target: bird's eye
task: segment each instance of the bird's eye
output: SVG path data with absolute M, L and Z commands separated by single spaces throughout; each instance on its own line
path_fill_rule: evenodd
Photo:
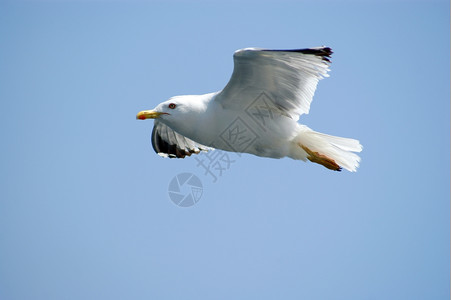
M 175 109 L 176 108 L 176 104 L 172 103 L 171 103 L 167 106 L 171 109 Z

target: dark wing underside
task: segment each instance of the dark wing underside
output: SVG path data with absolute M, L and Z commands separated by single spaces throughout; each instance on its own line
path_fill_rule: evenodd
M 161 156 L 165 157 L 174 158 L 184 158 L 187 156 L 191 156 L 192 153 L 197 154 L 203 151 L 207 151 L 212 149 L 212 148 L 199 144 L 184 136 L 176 132 L 166 125 L 156 120 L 154 126 L 152 133 L 151 140 L 153 149 Z

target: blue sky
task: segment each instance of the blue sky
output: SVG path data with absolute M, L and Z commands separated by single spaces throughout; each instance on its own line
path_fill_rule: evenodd
M 450 138 L 450 62 L 449 1 L 362 1 L 202 2 L 92 1 L 1 1 L 0 6 L 0 126 L 2 141 L 0 164 L 0 299 L 449 299 L 450 293 Z M 333 172 L 314 164 L 285 159 L 264 159 L 249 155 L 233 156 L 235 161 L 214 183 L 193 157 L 183 160 L 168 160 L 155 155 L 150 145 L 152 122 L 135 121 L 137 111 L 152 108 L 173 95 L 198 94 L 222 90 L 232 73 L 232 52 L 243 47 L 300 48 L 327 45 L 334 49 L 330 77 L 320 82 L 309 114 L 299 121 L 320 132 L 360 139 L 364 147 L 361 165 L 357 173 Z M 195 205 L 184 209 L 172 203 L 167 192 L 170 181 L 180 173 L 192 173 L 202 181 L 203 195 Z

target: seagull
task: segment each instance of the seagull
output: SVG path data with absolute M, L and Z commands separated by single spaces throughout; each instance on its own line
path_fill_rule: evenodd
M 310 105 L 319 80 L 328 76 L 332 48 L 322 46 L 313 48 L 286 50 L 275 50 L 256 48 L 247 48 L 236 51 L 233 56 L 234 68 L 231 78 L 222 91 L 200 95 L 190 95 L 176 96 L 159 104 L 152 110 L 140 111 L 135 118 L 142 120 L 155 119 L 151 139 L 153 148 L 160 156 L 172 158 L 183 158 L 206 151 L 217 149 L 240 153 L 247 153 L 262 157 L 275 158 L 289 157 L 295 160 L 310 161 L 335 171 L 347 170 L 355 173 L 361 158 L 354 152 L 360 152 L 363 148 L 358 140 L 329 135 L 317 132 L 304 125 L 298 123 L 300 115 L 309 113 Z

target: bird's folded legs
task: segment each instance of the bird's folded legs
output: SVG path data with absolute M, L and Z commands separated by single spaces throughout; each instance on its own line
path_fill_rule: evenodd
M 311 150 L 305 146 L 301 145 L 301 148 L 308 154 L 307 158 L 312 162 L 323 165 L 325 167 L 329 169 L 337 171 L 341 171 L 342 168 L 332 159 L 328 157 L 317 152 L 315 152 Z

